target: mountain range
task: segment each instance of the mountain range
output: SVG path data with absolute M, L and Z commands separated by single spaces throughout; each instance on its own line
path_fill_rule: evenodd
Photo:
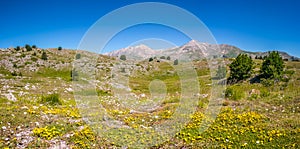
M 234 58 L 241 53 L 245 53 L 254 58 L 261 58 L 269 54 L 266 52 L 253 52 L 242 50 L 236 46 L 224 44 L 212 44 L 200 42 L 195 40 L 191 40 L 191 41 L 181 46 L 167 49 L 157 50 L 152 49 L 147 46 L 142 44 L 140 45 L 127 47 L 104 54 L 105 55 L 116 57 L 120 57 L 121 55 L 125 55 L 127 59 L 139 60 L 143 60 L 152 57 L 163 57 L 161 56 L 170 57 L 173 59 L 185 60 L 189 59 L 190 60 L 194 60 L 208 58 L 215 58 L 219 57 L 230 58 Z M 278 51 L 280 55 L 281 55 L 283 59 L 291 61 L 295 60 L 299 60 L 299 58 L 292 56 L 285 52 Z

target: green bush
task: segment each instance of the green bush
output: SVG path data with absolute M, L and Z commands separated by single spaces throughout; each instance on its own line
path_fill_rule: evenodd
M 79 52 L 77 55 L 76 53 L 75 59 L 80 59 L 81 58 L 81 54 Z
M 174 60 L 174 64 L 173 62 L 174 65 L 178 65 L 178 59 Z
M 264 89 L 262 90 L 260 90 L 260 96 L 263 97 L 267 97 L 271 94 L 270 93 L 268 90 Z
M 120 59 L 125 61 L 126 60 L 126 56 L 125 55 L 121 55 L 120 58 Z
M 149 62 L 153 61 L 153 58 L 151 56 L 149 59 Z
M 31 59 L 34 63 L 35 62 L 38 60 L 36 57 L 31 57 Z
M 42 96 L 41 98 L 41 102 L 43 103 L 47 103 L 53 105 L 57 105 L 57 104 L 61 105 L 62 104 L 59 98 L 59 94 L 55 93 L 51 94 L 50 94 L 46 96 Z
M 27 51 L 32 51 L 32 47 L 30 45 L 26 44 L 25 47 Z
M 225 97 L 230 99 L 233 100 L 239 100 L 243 98 L 244 98 L 244 91 L 238 88 L 239 87 L 231 86 L 233 87 L 228 87 L 225 91 Z
M 60 45 L 58 48 L 59 51 L 63 49 L 62 48 Z
M 281 79 L 283 74 L 284 64 L 283 60 L 280 56 L 278 52 L 272 51 L 274 52 L 269 53 L 269 55 L 268 56 L 264 58 L 264 60 L 262 64 L 261 71 L 260 69 L 262 78 L 269 79 L 274 79 L 279 80 Z
M 21 48 L 19 47 L 21 46 L 17 46 L 15 49 L 16 51 L 20 51 Z
M 171 60 L 170 56 L 167 56 L 166 60 L 167 58 L 167 60 Z
M 43 51 L 41 58 L 43 60 L 47 60 L 48 58 L 48 57 L 45 51 Z
M 236 83 L 240 81 L 244 80 L 250 77 L 252 73 L 254 67 L 254 63 L 252 59 L 246 54 L 239 54 L 237 58 L 229 65 L 230 69 L 230 76 L 228 80 L 229 83 Z

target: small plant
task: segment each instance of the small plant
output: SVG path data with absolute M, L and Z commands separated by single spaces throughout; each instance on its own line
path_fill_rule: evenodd
M 238 88 L 232 87 L 228 87 L 225 91 L 225 97 L 230 99 L 233 100 L 239 100 L 243 98 L 244 96 L 244 92 L 239 90 Z
M 61 45 L 60 47 L 59 45 L 58 50 L 61 51 L 62 49 Z
M 59 98 L 59 94 L 55 93 L 51 94 L 50 94 L 46 96 L 42 96 L 41 98 L 41 102 L 46 103 L 53 105 L 59 104 L 60 106 L 62 104 Z
M 161 56 L 160 59 L 166 59 L 166 57 L 165 56 Z
M 77 53 L 75 57 L 75 59 L 80 59 L 81 58 L 81 54 L 79 53 Z
M 149 62 L 153 61 L 153 58 L 151 56 L 149 59 Z
M 33 129 L 33 133 L 35 136 L 43 138 L 47 140 L 51 140 L 53 138 L 57 136 L 62 135 L 61 132 L 64 129 L 62 128 L 60 129 L 54 126 L 45 126 L 47 127 L 39 128 L 35 128 Z
M 32 51 L 32 47 L 30 45 L 26 44 L 25 47 L 27 51 Z
M 17 46 L 15 49 L 16 51 L 20 51 L 21 50 L 20 46 Z
M 43 60 L 48 60 L 48 57 L 45 51 L 43 51 L 41 58 Z
M 36 45 L 32 45 L 32 48 L 36 49 L 38 47 Z
M 18 76 L 18 75 L 16 71 L 14 71 L 10 73 L 12 74 L 10 75 L 14 76 Z
M 171 60 L 170 56 L 167 56 L 166 60 L 167 58 L 167 60 Z
M 31 57 L 31 59 L 34 63 L 35 62 L 38 60 L 36 57 Z
M 178 59 L 174 60 L 173 66 L 174 65 L 178 65 Z
M 121 55 L 120 58 L 121 60 L 125 61 L 126 60 L 126 56 L 125 55 Z

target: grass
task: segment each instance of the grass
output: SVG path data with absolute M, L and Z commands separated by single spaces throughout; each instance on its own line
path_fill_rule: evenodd
M 54 105 L 58 104 L 61 105 L 62 103 L 60 99 L 59 98 L 59 94 L 58 93 L 55 93 L 51 94 L 44 96 L 41 97 L 41 102 L 44 103 Z
M 66 68 L 57 70 L 52 68 L 44 68 L 40 70 L 36 73 L 32 75 L 34 76 L 31 76 L 35 78 L 37 77 L 42 78 L 46 78 L 48 77 L 54 79 L 60 78 L 64 80 L 65 81 L 71 81 L 71 70 Z
M 33 139 L 27 144 L 25 144 L 26 148 L 47 148 L 52 146 L 50 142 L 61 141 L 65 141 L 70 148 L 120 148 L 128 146 L 133 148 L 140 143 L 146 144 L 163 138 L 157 138 L 158 133 L 147 130 L 147 127 L 153 127 L 171 120 L 176 110 L 180 105 L 180 78 L 172 66 L 162 62 L 158 64 L 152 64 L 154 69 L 149 70 L 149 73 L 144 73 L 138 72 L 129 77 L 129 85 L 136 94 L 146 93 L 146 97 L 140 100 L 146 100 L 150 93 L 148 87 L 152 80 L 157 79 L 166 84 L 168 96 L 161 102 L 161 106 L 157 109 L 148 113 L 134 113 L 129 108 L 118 106 L 120 100 L 114 99 L 111 92 L 97 89 L 88 90 L 78 94 L 88 96 L 98 93 L 100 101 L 106 109 L 106 112 L 110 114 L 110 118 L 123 122 L 125 126 L 129 127 L 141 134 L 137 134 L 127 129 L 114 129 L 110 131 L 102 132 L 98 132 L 85 122 L 79 110 L 73 98 L 64 98 L 69 96 L 58 96 L 64 93 L 62 90 L 58 90 L 57 94 L 39 95 L 29 93 L 27 96 L 16 96 L 19 101 L 11 102 L 4 98 L 0 98 L 0 148 L 17 148 L 22 138 L 28 137 Z M 251 84 L 247 81 L 234 85 L 227 86 L 231 93 L 222 108 L 220 113 L 215 120 L 211 119 L 204 113 L 210 100 L 211 78 L 208 72 L 207 68 L 201 67 L 206 62 L 195 62 L 197 65 L 197 72 L 200 89 L 200 94 L 209 94 L 207 98 L 199 98 L 198 106 L 196 112 L 190 115 L 190 121 L 183 125 L 183 128 L 170 138 L 160 144 L 154 144 L 151 148 L 295 148 L 299 148 L 300 141 L 300 82 L 299 78 L 300 72 L 297 68 L 299 67 L 300 63 L 292 62 L 286 64 L 292 66 L 288 69 L 295 70 L 286 86 L 280 90 L 279 86 L 266 87 L 258 83 Z M 47 82 L 57 77 L 63 78 L 60 82 L 69 83 L 70 72 L 66 70 L 57 70 L 46 68 L 35 74 L 34 80 L 23 80 L 21 81 L 35 84 Z M 251 96 L 249 92 L 254 89 L 260 92 Z M 110 140 L 98 134 L 101 133 L 107 137 L 109 136 L 114 140 Z M 5 69 L 0 69 L 1 74 L 6 74 Z M 207 129 L 203 130 L 207 124 L 211 124 Z M 22 135 L 25 132 L 31 132 L 26 136 Z M 47 86 L 52 89 L 57 86 Z M 20 133 L 22 137 L 18 137 Z M 140 136 L 141 140 L 137 140 Z M 180 63 L 178 67 L 182 66 Z

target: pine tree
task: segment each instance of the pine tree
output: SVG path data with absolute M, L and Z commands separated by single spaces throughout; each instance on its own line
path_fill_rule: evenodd
M 252 59 L 246 54 L 239 54 L 237 58 L 229 65 L 230 69 L 230 76 L 228 80 L 229 83 L 236 83 L 240 81 L 244 80 L 250 77 L 252 72 L 254 63 Z
M 281 79 L 283 74 L 284 64 L 282 57 L 280 56 L 278 52 L 272 51 L 274 52 L 268 53 L 270 54 L 266 57 L 265 57 L 261 67 L 261 74 L 262 78 L 269 79 Z

